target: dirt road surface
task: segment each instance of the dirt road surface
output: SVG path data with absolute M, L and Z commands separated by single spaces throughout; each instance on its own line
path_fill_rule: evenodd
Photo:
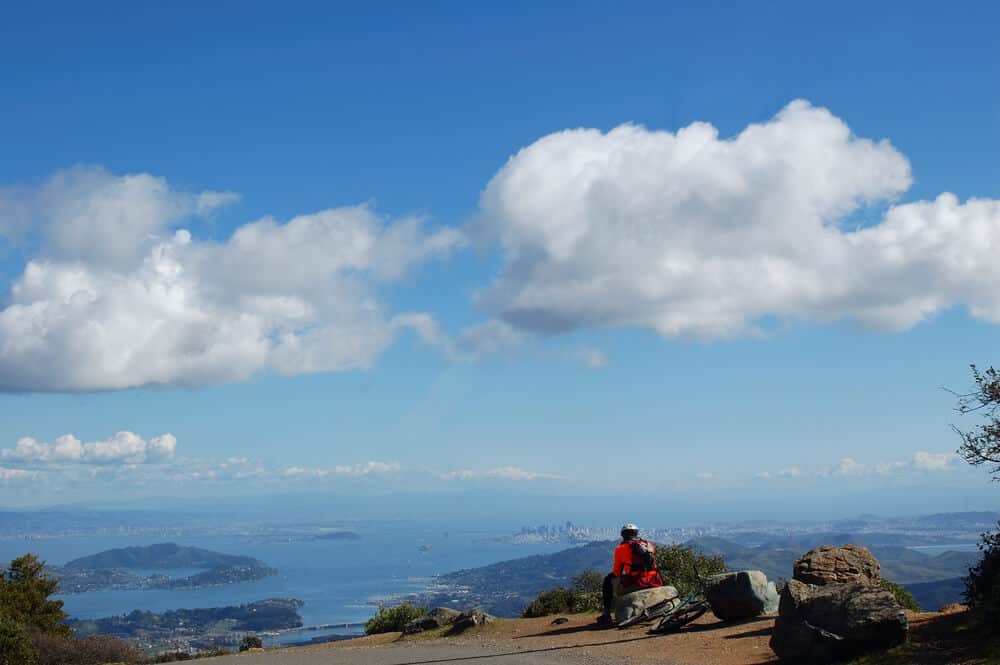
M 777 662 L 768 644 L 774 618 L 763 617 L 739 623 L 722 623 L 709 614 L 678 633 L 669 635 L 648 635 L 645 626 L 623 630 L 595 628 L 593 615 L 570 615 L 567 623 L 552 626 L 552 618 L 504 620 L 451 637 L 415 636 L 401 639 L 397 633 L 317 646 L 243 654 L 199 661 L 216 665 L 425 665 L 436 663 L 479 665 L 600 665 L 617 663 L 671 665 L 755 665 Z

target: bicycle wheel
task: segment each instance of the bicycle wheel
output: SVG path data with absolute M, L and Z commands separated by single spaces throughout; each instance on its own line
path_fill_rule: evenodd
M 676 598 L 671 598 L 659 602 L 646 608 L 640 613 L 617 624 L 617 628 L 626 628 L 642 622 L 651 621 L 664 615 L 672 609 Z
M 658 633 L 667 633 L 672 632 L 704 615 L 709 608 L 707 604 L 703 602 L 680 608 L 673 612 L 666 614 L 651 632 Z

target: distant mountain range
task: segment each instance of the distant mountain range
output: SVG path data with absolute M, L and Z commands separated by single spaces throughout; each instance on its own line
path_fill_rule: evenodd
M 721 555 L 730 570 L 760 569 L 772 580 L 781 581 L 790 577 L 794 561 L 809 549 L 818 545 L 854 543 L 868 546 L 881 562 L 882 577 L 910 588 L 922 606 L 932 610 L 951 602 L 961 602 L 961 578 L 980 554 L 973 552 L 947 552 L 934 556 L 896 544 L 871 544 L 866 537 L 847 534 L 811 534 L 778 541 L 766 546 L 749 547 L 718 537 L 695 538 L 685 543 L 706 554 Z M 560 586 L 569 587 L 577 574 L 588 570 L 609 571 L 616 541 L 600 541 L 574 547 L 551 554 L 530 556 L 450 573 L 439 577 L 437 581 L 450 590 L 427 594 L 419 600 L 428 604 L 465 608 L 476 604 L 499 616 L 515 616 L 541 591 Z M 876 537 L 876 543 L 886 539 Z

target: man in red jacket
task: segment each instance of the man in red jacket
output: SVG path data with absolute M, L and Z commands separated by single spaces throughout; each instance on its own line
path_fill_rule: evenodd
M 620 595 L 640 589 L 664 586 L 655 561 L 655 545 L 638 537 L 638 528 L 635 524 L 626 523 L 621 530 L 622 543 L 615 548 L 612 572 L 605 577 L 603 585 L 603 612 L 596 621 L 602 625 L 612 625 L 611 611 L 615 595 Z

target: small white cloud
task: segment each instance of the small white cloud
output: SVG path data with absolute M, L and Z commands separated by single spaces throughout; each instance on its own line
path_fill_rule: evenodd
M 543 479 L 561 479 L 560 475 L 543 472 L 531 471 L 522 468 L 509 466 L 485 470 L 462 470 L 436 474 L 441 478 L 447 480 L 464 480 L 497 479 L 519 481 L 527 481 Z
M 20 469 L 15 469 L 0 467 L 0 481 L 8 481 L 32 479 L 37 475 L 37 472 Z
M 754 474 L 755 478 L 763 479 L 786 478 L 792 478 L 797 477 L 802 473 L 797 465 L 775 471 L 765 471 Z
M 919 451 L 913 455 L 912 464 L 914 469 L 926 471 L 949 471 L 955 469 L 960 458 L 955 453 L 941 453 L 937 454 Z
M 337 465 L 331 468 L 289 467 L 282 470 L 279 474 L 287 478 L 315 478 L 319 479 L 340 476 L 367 477 L 398 473 L 402 469 L 398 463 L 390 462 L 370 461 L 363 464 L 349 465 Z
M 922 451 L 918 451 L 908 460 L 883 461 L 872 464 L 861 463 L 850 457 L 842 459 L 836 467 L 819 473 L 820 476 L 859 476 L 871 474 L 887 475 L 905 473 L 910 473 L 914 471 L 928 471 L 932 472 L 951 471 L 957 469 L 959 458 L 955 453 L 930 453 Z
M 240 194 L 233 192 L 219 192 L 208 191 L 200 193 L 197 197 L 195 211 L 198 216 L 206 216 L 218 209 L 232 204 L 238 202 L 241 198 Z
M 288 467 L 281 472 L 283 476 L 290 478 L 319 478 L 324 477 L 329 474 L 329 470 L 301 467 Z
M 460 332 L 455 342 L 456 352 L 465 356 L 474 358 L 509 351 L 518 347 L 525 343 L 529 336 L 517 330 L 507 323 L 499 320 L 491 320 L 468 327 Z
M 720 477 L 717 473 L 709 472 L 696 472 L 696 477 L 701 480 L 715 480 Z
M 842 459 L 833 471 L 834 475 L 845 476 L 854 476 L 861 475 L 867 472 L 868 467 L 852 458 L 848 457 Z
M 602 369 L 608 365 L 608 360 L 605 354 L 601 350 L 594 348 L 581 348 L 574 351 L 572 355 L 573 359 L 581 366 L 590 369 Z
M 334 467 L 334 472 L 341 475 L 366 476 L 389 474 L 400 472 L 400 464 L 392 462 L 370 461 L 366 463 L 349 466 L 345 466 L 339 465 Z
M 879 474 L 886 475 L 900 472 L 906 470 L 910 466 L 908 463 L 900 461 L 893 461 L 891 462 L 880 462 L 874 466 L 874 471 Z

